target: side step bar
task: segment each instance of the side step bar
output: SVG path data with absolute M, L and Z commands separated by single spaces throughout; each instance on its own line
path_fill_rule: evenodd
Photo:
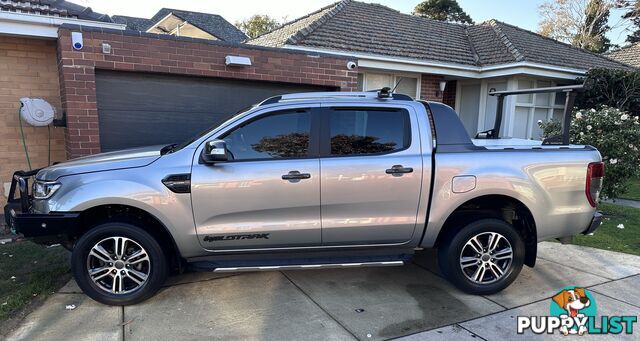
M 366 262 L 352 263 L 330 264 L 306 264 L 292 265 L 270 266 L 255 266 L 233 267 L 222 267 L 213 269 L 214 272 L 234 272 L 257 271 L 284 270 L 324 269 L 331 268 L 341 268 L 364 267 L 396 266 L 400 266 L 404 265 L 404 261 L 382 261 L 380 262 Z

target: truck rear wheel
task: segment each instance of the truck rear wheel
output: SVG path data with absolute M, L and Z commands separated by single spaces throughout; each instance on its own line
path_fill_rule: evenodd
M 498 219 L 482 219 L 471 223 L 453 233 L 448 234 L 442 242 L 438 250 L 438 262 L 440 270 L 450 282 L 465 292 L 475 294 L 492 294 L 500 291 L 510 285 L 516 278 L 522 269 L 525 253 L 525 247 L 521 236 L 510 224 Z
M 79 239 L 74 248 L 71 261 L 73 274 L 78 285 L 88 296 L 99 302 L 110 305 L 128 305 L 138 303 L 151 297 L 157 292 L 165 281 L 168 268 L 166 258 L 159 244 L 153 237 L 143 230 L 133 225 L 125 223 L 114 222 L 102 224 L 91 229 Z

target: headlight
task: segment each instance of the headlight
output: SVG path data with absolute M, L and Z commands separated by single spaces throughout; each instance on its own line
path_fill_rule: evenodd
M 32 190 L 34 199 L 47 199 L 50 197 L 60 188 L 61 184 L 57 182 L 50 182 L 38 181 L 36 180 L 33 184 Z

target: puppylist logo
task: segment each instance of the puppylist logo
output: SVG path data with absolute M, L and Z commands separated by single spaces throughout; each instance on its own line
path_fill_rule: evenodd
M 597 309 L 595 298 L 588 291 L 580 287 L 570 286 L 564 288 L 553 296 L 550 303 L 550 316 L 517 316 L 517 333 L 522 334 L 528 329 L 537 334 L 552 334 L 557 330 L 564 335 L 579 335 L 590 334 L 594 335 L 603 334 L 632 334 L 634 325 L 637 321 L 637 316 L 608 316 L 604 315 L 597 319 L 596 314 Z

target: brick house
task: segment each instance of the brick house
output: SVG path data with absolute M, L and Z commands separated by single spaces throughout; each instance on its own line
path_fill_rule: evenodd
M 623 64 L 496 21 L 469 26 L 440 22 L 404 14 L 383 6 L 344 0 L 297 19 L 247 43 L 244 34 L 218 15 L 162 8 L 151 18 L 102 15 L 84 7 L 61 0 L 0 0 L 0 116 L 0 131 L 5 138 L 0 141 L 0 182 L 7 187 L 13 170 L 27 168 L 18 121 L 19 97 L 43 97 L 57 109 L 58 118 L 66 118 L 66 126 L 52 129 L 52 161 L 136 146 L 180 142 L 211 125 L 221 122 L 239 109 L 273 95 L 292 92 L 368 90 L 398 84 L 397 91 L 421 99 L 442 101 L 456 108 L 470 135 L 493 122 L 496 101 L 487 95 L 489 89 L 514 89 L 567 83 L 594 67 L 627 67 Z M 535 120 L 556 117 L 562 106 L 562 97 L 532 95 L 507 100 L 503 135 L 535 139 Z M 26 142 L 34 168 L 47 165 L 48 128 L 33 128 L 25 125 Z M 76 50 L 72 45 L 71 34 L 81 35 L 84 47 Z M 347 67 L 348 62 L 357 62 L 355 70 Z
M 4 138 L 0 142 L 0 181 L 4 186 L 0 204 L 4 203 L 13 170 L 28 168 L 19 131 L 18 109 L 20 97 L 41 97 L 56 107 L 58 118 L 66 117 L 66 126 L 52 128 L 52 162 L 136 145 L 163 144 L 184 140 L 208 126 L 222 121 L 241 108 L 273 95 L 290 92 L 311 91 L 355 90 L 357 83 L 356 72 L 347 69 L 346 64 L 351 58 L 322 53 L 289 50 L 239 44 L 244 34 L 219 19 L 220 32 L 215 31 L 215 25 L 202 26 L 211 37 L 204 39 L 185 36 L 185 30 L 151 33 L 159 26 L 152 21 L 149 29 L 134 30 L 120 18 L 118 23 L 108 16 L 95 13 L 90 9 L 60 0 L 26 1 L 1 1 L 0 6 L 0 104 L 0 130 Z M 48 145 L 47 128 L 24 125 L 25 137 L 33 168 L 46 166 Z M 186 16 L 184 11 L 162 9 L 158 16 L 161 20 Z M 81 33 L 84 46 L 79 51 L 72 47 L 71 32 Z M 227 56 L 244 58 L 251 65 L 236 65 L 226 62 Z
M 125 28 L 120 24 L 113 24 L 105 16 L 93 12 L 89 9 L 71 3 L 50 1 L 0 1 L 0 137 L 0 179 L 3 195 L 0 195 L 0 205 L 4 204 L 10 178 L 14 170 L 28 168 L 20 132 L 20 122 L 18 118 L 21 97 L 40 97 L 52 104 L 58 112 L 62 110 L 58 69 L 57 44 L 58 27 L 65 23 L 89 25 L 119 29 Z M 30 126 L 23 124 L 25 138 L 33 167 L 41 167 L 47 165 L 49 137 L 47 128 Z M 51 159 L 57 161 L 66 160 L 64 128 L 51 128 Z
M 496 98 L 488 95 L 490 89 L 511 90 L 569 84 L 592 68 L 628 68 L 625 64 L 607 58 L 496 20 L 491 20 L 475 25 L 463 25 L 432 20 L 402 13 L 382 5 L 343 0 L 285 24 L 270 32 L 249 41 L 249 44 L 337 54 L 358 58 L 358 88 L 366 90 L 399 84 L 398 91 L 416 98 L 441 101 L 455 108 L 471 136 L 492 127 L 495 119 Z M 541 136 L 536 121 L 560 117 L 564 103 L 564 96 L 552 94 L 513 96 L 506 98 L 502 136 L 537 139 Z

